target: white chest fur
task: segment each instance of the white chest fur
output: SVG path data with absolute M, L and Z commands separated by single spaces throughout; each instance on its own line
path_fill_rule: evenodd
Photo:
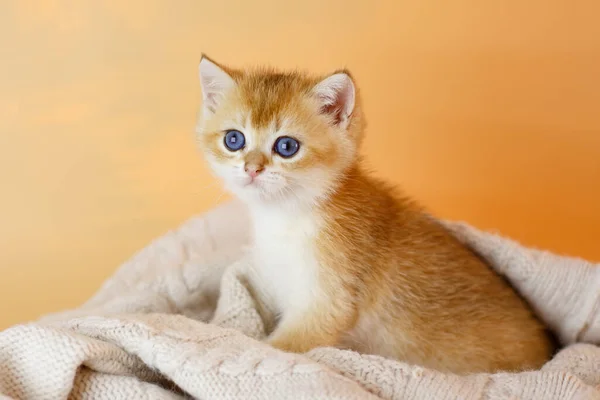
M 279 315 L 298 311 L 307 306 L 317 293 L 318 289 L 318 263 L 315 253 L 315 240 L 318 230 L 318 221 L 312 214 L 292 215 L 276 210 L 252 210 L 254 234 L 253 259 L 250 275 L 251 284 L 269 309 Z

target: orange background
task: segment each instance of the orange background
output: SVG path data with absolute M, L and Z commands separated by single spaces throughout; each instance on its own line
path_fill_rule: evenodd
M 379 1 L 322 0 L 196 1 L 110 1 L 96 2 L 15 0 L 2 2 L 0 17 L 0 49 L 2 56 L 0 83 L 0 269 L 1 328 L 55 310 L 76 306 L 89 297 L 120 263 L 151 240 L 192 215 L 216 205 L 222 191 L 208 173 L 194 145 L 193 130 L 199 98 L 196 66 L 203 51 L 218 61 L 238 66 L 260 63 L 324 72 L 345 66 L 353 71 L 361 88 L 369 123 L 365 153 L 374 170 L 401 185 L 441 217 L 465 220 L 481 228 L 496 229 L 527 244 L 599 260 L 600 254 L 600 5 L 598 1 L 539 0 Z

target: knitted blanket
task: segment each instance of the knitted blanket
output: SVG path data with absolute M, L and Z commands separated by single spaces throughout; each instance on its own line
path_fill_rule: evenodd
M 31 399 L 182 399 L 504 399 L 600 399 L 600 265 L 526 248 L 508 239 L 479 231 L 465 224 L 447 223 L 459 239 L 476 250 L 515 285 L 565 347 L 539 371 L 461 376 L 446 374 L 375 356 L 329 348 L 320 348 L 303 355 L 283 353 L 261 342 L 265 326 L 244 283 L 238 261 L 248 239 L 248 221 L 243 206 L 233 201 L 191 221 L 155 241 L 128 261 L 105 283 L 94 297 L 78 309 L 48 316 L 39 321 L 12 327 L 0 333 L 0 398 Z

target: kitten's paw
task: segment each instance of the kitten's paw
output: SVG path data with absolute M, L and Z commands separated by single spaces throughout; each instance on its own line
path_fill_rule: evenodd
M 273 347 L 286 352 L 299 353 L 303 353 L 307 352 L 313 348 L 310 344 L 303 341 L 297 337 L 291 337 L 287 338 L 283 337 L 276 337 L 268 340 L 267 339 L 267 343 Z

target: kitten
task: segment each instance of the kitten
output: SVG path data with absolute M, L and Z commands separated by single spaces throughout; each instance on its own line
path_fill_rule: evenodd
M 346 70 L 319 78 L 296 72 L 282 73 L 264 69 L 246 71 L 220 66 L 203 55 L 199 68 L 203 98 L 203 105 L 197 129 L 201 146 L 211 167 L 228 189 L 244 201 L 250 211 L 254 238 L 249 283 L 265 307 L 276 315 L 278 323 L 268 340 L 272 345 L 285 351 L 302 352 L 321 346 L 334 346 L 397 359 L 443 371 L 462 373 L 540 368 L 554 350 L 544 328 L 516 293 L 478 257 L 454 238 L 442 225 L 389 185 L 370 176 L 362 168 L 358 151 L 364 132 L 364 122 L 358 95 L 352 78 Z

